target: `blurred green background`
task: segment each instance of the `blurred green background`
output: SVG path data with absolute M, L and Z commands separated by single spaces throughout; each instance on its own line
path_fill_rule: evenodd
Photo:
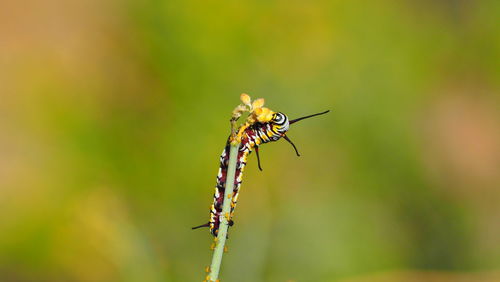
M 189 228 L 207 221 L 220 155 L 229 132 L 229 117 L 242 92 L 266 99 L 266 106 L 294 117 L 330 109 L 330 114 L 296 124 L 288 132 L 303 156 L 297 159 L 290 145 L 282 141 L 261 147 L 263 172 L 258 171 L 255 156 L 250 156 L 220 277 L 225 281 L 500 281 L 500 55 L 499 1 L 431 0 L 417 1 L 189 1 L 6 0 L 0 10 L 0 281 L 201 281 L 212 256 L 209 248 L 212 238 L 206 230 L 193 231 Z

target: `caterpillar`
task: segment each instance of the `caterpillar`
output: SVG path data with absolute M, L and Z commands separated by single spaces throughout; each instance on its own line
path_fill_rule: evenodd
M 289 126 L 301 120 L 328 113 L 330 110 L 306 116 L 291 120 L 282 112 L 271 112 L 271 117 L 269 121 L 263 122 L 258 121 L 246 124 L 240 128 L 239 135 L 241 140 L 237 160 L 235 178 L 231 206 L 231 216 L 235 208 L 238 200 L 239 191 L 242 181 L 243 172 L 247 162 L 247 157 L 254 149 L 257 157 L 258 168 L 262 171 L 259 153 L 259 146 L 266 143 L 278 141 L 282 138 L 292 145 L 297 156 L 301 156 L 300 155 L 295 145 L 286 134 L 289 129 Z M 210 232 L 213 236 L 217 236 L 220 223 L 220 217 L 228 215 L 221 215 L 224 198 L 226 179 L 229 159 L 229 155 L 231 136 L 226 143 L 226 145 L 220 157 L 220 165 L 217 178 L 214 195 L 213 202 L 210 208 L 210 218 L 209 222 L 192 228 L 193 229 L 204 227 L 209 227 Z M 228 217 L 229 227 L 235 223 Z

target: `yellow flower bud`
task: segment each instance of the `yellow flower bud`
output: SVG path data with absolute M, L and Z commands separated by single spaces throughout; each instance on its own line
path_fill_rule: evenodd
M 245 93 L 242 93 L 240 96 L 240 100 L 241 100 L 243 104 L 250 106 L 251 104 L 251 99 L 249 95 Z

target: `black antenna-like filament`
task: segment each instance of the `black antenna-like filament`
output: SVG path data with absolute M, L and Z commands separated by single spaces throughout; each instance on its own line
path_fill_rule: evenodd
M 283 138 L 292 145 L 295 150 L 297 156 L 301 156 L 300 155 L 296 147 L 292 141 L 287 137 L 289 136 L 283 135 Z
M 289 124 L 292 124 L 301 120 L 309 118 L 320 115 L 328 113 L 331 110 L 329 110 L 319 113 L 314 114 L 302 117 L 289 121 Z
M 263 171 L 263 168 L 262 170 L 260 161 L 259 152 L 259 148 L 260 147 L 256 146 L 255 149 L 256 154 L 258 163 L 258 167 L 260 171 Z
M 210 223 L 206 223 L 195 227 L 192 227 L 193 230 L 196 229 L 204 227 L 209 227 L 210 225 Z

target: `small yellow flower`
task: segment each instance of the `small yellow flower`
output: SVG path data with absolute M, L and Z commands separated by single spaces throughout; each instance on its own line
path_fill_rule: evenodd
M 274 113 L 273 111 L 268 108 L 264 107 L 260 108 L 259 108 L 254 111 L 256 118 L 259 122 L 268 122 L 271 120 Z
M 237 140 L 245 128 L 256 122 L 260 122 L 263 123 L 268 122 L 272 119 L 274 112 L 268 108 L 263 107 L 265 102 L 264 98 L 258 98 L 252 102 L 251 97 L 245 93 L 240 94 L 240 99 L 243 104 L 238 105 L 232 112 L 232 126 L 236 127 L 235 121 L 241 117 L 245 112 L 249 112 L 245 125 L 241 126 L 235 139 Z
M 262 108 L 264 105 L 265 100 L 262 98 L 260 98 L 258 99 L 254 101 L 253 101 L 252 105 L 252 109 L 254 110 L 258 108 Z

